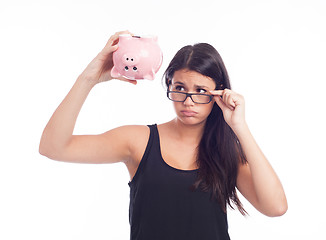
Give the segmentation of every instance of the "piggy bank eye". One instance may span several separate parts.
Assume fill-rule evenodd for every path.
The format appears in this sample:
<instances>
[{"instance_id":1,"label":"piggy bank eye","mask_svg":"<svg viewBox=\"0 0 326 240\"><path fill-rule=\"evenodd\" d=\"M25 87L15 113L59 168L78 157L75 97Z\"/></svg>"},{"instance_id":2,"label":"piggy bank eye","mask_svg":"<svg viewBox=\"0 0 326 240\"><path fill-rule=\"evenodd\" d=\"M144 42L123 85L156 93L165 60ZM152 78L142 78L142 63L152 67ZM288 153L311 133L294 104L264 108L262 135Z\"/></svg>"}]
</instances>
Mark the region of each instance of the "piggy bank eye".
<instances>
[{"instance_id":1,"label":"piggy bank eye","mask_svg":"<svg viewBox=\"0 0 326 240\"><path fill-rule=\"evenodd\" d=\"M128 71L129 70L128 66L125 66L125 71Z\"/></svg>"},{"instance_id":2,"label":"piggy bank eye","mask_svg":"<svg viewBox=\"0 0 326 240\"><path fill-rule=\"evenodd\" d=\"M136 71L137 71L137 67L133 67L133 70Z\"/></svg>"}]
</instances>

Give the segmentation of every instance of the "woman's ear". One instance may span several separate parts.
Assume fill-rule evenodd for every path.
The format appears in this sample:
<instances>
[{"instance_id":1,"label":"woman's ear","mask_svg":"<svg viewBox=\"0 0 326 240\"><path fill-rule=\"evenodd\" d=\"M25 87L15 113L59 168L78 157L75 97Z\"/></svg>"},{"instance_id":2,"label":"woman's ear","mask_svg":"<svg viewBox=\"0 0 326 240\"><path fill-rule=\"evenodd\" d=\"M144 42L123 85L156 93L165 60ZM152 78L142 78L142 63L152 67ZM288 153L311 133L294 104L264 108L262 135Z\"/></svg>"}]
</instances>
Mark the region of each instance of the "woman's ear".
<instances>
[{"instance_id":1,"label":"woman's ear","mask_svg":"<svg viewBox=\"0 0 326 240\"><path fill-rule=\"evenodd\" d=\"M172 86L172 80L170 78L168 81L168 86L167 87L169 91L171 84Z\"/></svg>"}]
</instances>

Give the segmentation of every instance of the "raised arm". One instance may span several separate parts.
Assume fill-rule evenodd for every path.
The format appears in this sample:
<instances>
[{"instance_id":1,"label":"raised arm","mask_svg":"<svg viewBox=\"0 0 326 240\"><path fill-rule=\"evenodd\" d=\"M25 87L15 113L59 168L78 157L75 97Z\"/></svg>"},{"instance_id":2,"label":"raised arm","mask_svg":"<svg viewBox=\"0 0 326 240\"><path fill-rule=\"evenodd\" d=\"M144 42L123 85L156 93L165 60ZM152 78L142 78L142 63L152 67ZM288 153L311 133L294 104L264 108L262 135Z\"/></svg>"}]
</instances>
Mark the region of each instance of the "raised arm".
<instances>
[{"instance_id":1,"label":"raised arm","mask_svg":"<svg viewBox=\"0 0 326 240\"><path fill-rule=\"evenodd\" d=\"M39 148L39 152L43 155L55 160L73 162L96 163L126 161L130 157L131 147L130 148L131 136L135 128L131 126L118 128L99 135L78 136L74 136L73 132L77 118L83 104L92 88L97 84L101 82L111 80L110 71L113 65L112 58L112 53L117 49L118 35L126 32L118 32L109 39L106 45L103 49L90 63L76 81L72 88L53 114L45 128L42 135ZM136 85L136 81L128 80L124 78L120 78L120 80L127 81Z\"/></svg>"},{"instance_id":2,"label":"raised arm","mask_svg":"<svg viewBox=\"0 0 326 240\"><path fill-rule=\"evenodd\" d=\"M228 89L210 92L215 96L216 102L223 111L224 119L236 134L240 142L248 162L246 165L240 164L237 180L237 187L246 199L258 210L262 213L268 216L279 216L284 214L287 210L287 200L281 183L277 175L252 136L245 121L244 112L244 98L240 95Z\"/></svg>"}]
</instances>

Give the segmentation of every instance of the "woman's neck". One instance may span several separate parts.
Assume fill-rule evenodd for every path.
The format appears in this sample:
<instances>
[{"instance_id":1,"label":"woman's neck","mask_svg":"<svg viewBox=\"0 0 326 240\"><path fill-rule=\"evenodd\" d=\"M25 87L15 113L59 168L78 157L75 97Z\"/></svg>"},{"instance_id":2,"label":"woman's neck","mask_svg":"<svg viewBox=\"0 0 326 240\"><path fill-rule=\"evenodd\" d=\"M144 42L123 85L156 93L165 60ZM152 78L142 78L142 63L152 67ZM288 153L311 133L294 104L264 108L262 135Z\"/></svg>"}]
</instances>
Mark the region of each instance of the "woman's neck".
<instances>
[{"instance_id":1,"label":"woman's neck","mask_svg":"<svg viewBox=\"0 0 326 240\"><path fill-rule=\"evenodd\" d=\"M180 140L186 142L190 143L194 143L197 145L198 145L202 137L205 125L205 122L197 124L191 125L185 124L181 122L177 117L170 122L171 123L171 127L174 132Z\"/></svg>"}]
</instances>

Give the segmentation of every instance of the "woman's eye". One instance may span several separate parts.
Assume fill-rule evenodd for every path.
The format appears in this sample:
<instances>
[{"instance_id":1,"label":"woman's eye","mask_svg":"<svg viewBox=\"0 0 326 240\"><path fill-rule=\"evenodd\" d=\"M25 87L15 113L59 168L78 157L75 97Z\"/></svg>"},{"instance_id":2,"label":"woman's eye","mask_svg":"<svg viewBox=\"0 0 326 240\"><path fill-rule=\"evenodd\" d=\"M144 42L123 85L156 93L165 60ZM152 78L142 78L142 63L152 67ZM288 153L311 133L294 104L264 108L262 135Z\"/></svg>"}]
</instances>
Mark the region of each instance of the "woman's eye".
<instances>
[{"instance_id":1,"label":"woman's eye","mask_svg":"<svg viewBox=\"0 0 326 240\"><path fill-rule=\"evenodd\" d=\"M204 89L197 89L197 92L200 93L206 93L208 92Z\"/></svg>"},{"instance_id":2,"label":"woman's eye","mask_svg":"<svg viewBox=\"0 0 326 240\"><path fill-rule=\"evenodd\" d=\"M182 86L175 86L175 90L180 91L184 91L184 87Z\"/></svg>"}]
</instances>

